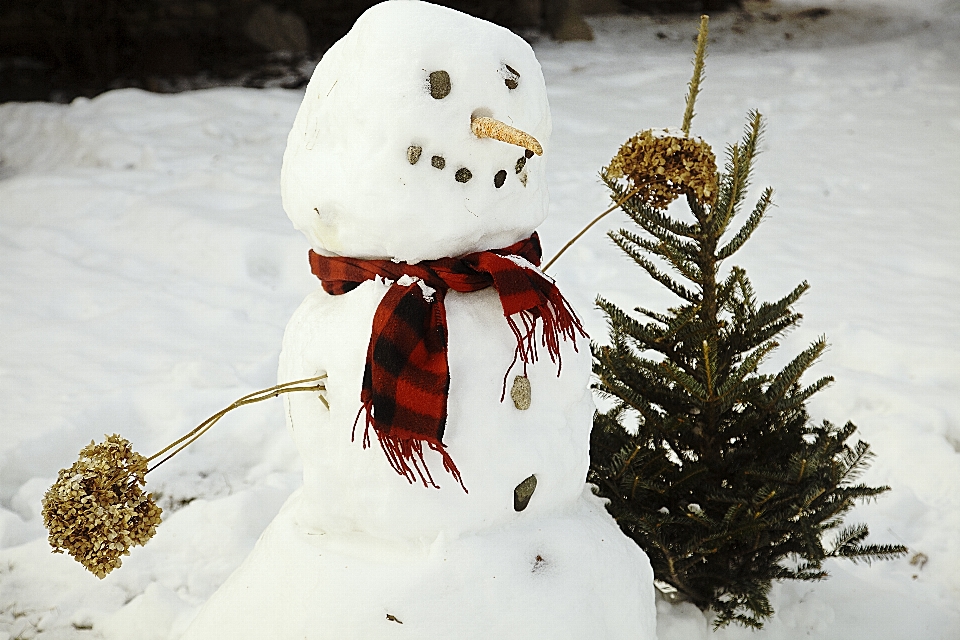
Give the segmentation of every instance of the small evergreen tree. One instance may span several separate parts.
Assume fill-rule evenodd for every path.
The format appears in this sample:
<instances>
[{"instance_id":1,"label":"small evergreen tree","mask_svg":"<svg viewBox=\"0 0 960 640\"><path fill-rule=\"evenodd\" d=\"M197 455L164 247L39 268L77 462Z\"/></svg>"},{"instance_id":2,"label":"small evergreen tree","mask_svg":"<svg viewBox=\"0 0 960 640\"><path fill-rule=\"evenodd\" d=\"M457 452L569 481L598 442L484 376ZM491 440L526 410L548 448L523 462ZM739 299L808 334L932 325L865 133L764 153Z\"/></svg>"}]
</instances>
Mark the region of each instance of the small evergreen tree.
<instances>
[{"instance_id":1,"label":"small evergreen tree","mask_svg":"<svg viewBox=\"0 0 960 640\"><path fill-rule=\"evenodd\" d=\"M857 503L889 490L855 482L871 456L867 443L846 444L857 427L811 423L804 402L833 380L827 376L805 386L800 379L826 348L821 337L774 375L759 372L762 362L779 345L775 340L802 319L792 307L808 288L806 281L774 303L759 303L744 269L734 266L724 276L720 266L740 249L759 225L772 201L772 189L765 189L754 209L734 233L730 226L743 204L762 131L761 114L751 112L742 142L728 147L725 171L718 173L710 148L688 131L703 61L704 27L683 130L644 131L628 141L601 175L615 200L641 231L620 230L609 236L646 273L680 299L665 314L637 307L638 319L600 297L597 302L609 321L610 345L593 345L595 389L615 402L610 410L596 415L591 441L590 479L625 533L649 555L656 577L702 609L716 612L715 628L734 621L757 629L774 612L767 598L773 579L819 580L826 577L823 560L834 557L868 561L895 557L906 552L903 546L863 544L869 530L862 524L843 526L843 517ZM685 195L690 218L668 214L667 203Z\"/></svg>"}]
</instances>

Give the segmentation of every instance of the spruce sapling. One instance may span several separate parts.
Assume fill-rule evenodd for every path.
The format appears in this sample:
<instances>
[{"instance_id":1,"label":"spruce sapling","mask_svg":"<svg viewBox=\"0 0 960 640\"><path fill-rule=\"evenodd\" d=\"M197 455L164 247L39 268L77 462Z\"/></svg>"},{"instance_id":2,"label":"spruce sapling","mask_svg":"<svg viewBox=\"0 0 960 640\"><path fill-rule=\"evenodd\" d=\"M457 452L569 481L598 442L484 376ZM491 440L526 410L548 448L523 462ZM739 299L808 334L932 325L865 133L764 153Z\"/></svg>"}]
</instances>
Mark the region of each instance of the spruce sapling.
<instances>
[{"instance_id":1,"label":"spruce sapling","mask_svg":"<svg viewBox=\"0 0 960 640\"><path fill-rule=\"evenodd\" d=\"M855 504L889 490L856 482L872 455L866 442L846 443L857 427L811 422L804 403L833 380L826 376L806 385L800 380L827 347L821 337L775 374L760 372L764 360L779 346L777 339L802 319L793 306L808 288L806 281L775 302L759 302L744 269L733 265L724 275L721 266L752 236L772 203L772 188L764 190L752 211L737 228L732 228L746 195L763 128L761 114L750 112L742 141L729 147L724 170L718 173L710 146L688 133L705 54L706 24L703 20L683 129L647 130L628 140L601 176L618 205L640 229L611 232L613 242L645 272L679 299L666 313L637 307L638 318L600 297L597 302L609 321L610 345L593 345L595 389L614 402L608 411L595 415L589 477L624 532L649 554L656 578L702 609L714 610L715 629L733 622L758 629L774 613L768 598L772 580L826 578L824 560L836 557L868 561L897 557L907 550L899 545L864 544L868 531L866 525L844 525L844 517ZM667 206L683 195L689 211L677 216Z\"/></svg>"}]
</instances>

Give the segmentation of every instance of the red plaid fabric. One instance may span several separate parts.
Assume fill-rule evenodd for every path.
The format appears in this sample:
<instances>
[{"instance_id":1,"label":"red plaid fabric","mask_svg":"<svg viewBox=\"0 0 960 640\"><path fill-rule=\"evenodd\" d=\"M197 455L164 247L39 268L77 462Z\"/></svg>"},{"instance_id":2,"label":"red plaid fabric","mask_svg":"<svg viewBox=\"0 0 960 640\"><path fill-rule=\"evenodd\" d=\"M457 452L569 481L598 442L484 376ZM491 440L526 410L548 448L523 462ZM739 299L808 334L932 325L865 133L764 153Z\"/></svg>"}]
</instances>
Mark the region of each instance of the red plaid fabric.
<instances>
[{"instance_id":1,"label":"red plaid fabric","mask_svg":"<svg viewBox=\"0 0 960 640\"><path fill-rule=\"evenodd\" d=\"M362 413L367 414L363 442L364 448L370 445L369 431L372 426L392 467L412 483L418 478L426 486L437 487L424 461L424 445L442 455L444 468L464 487L459 471L442 442L447 414L447 399L450 381L447 354L447 327L444 300L447 291L470 292L493 286L499 295L505 319L518 340L515 355L506 372L501 402L504 398L507 375L519 358L524 367L537 360L536 321L543 320L542 343L560 369L560 341L568 338L576 349L576 334L586 337L582 324L554 283L534 267L540 264L541 248L536 232L530 238L500 250L477 252L458 258L446 258L414 264L324 256L309 251L311 270L322 282L323 290L335 295L347 293L366 280L381 278L392 282L374 315L361 392Z\"/></svg>"}]
</instances>

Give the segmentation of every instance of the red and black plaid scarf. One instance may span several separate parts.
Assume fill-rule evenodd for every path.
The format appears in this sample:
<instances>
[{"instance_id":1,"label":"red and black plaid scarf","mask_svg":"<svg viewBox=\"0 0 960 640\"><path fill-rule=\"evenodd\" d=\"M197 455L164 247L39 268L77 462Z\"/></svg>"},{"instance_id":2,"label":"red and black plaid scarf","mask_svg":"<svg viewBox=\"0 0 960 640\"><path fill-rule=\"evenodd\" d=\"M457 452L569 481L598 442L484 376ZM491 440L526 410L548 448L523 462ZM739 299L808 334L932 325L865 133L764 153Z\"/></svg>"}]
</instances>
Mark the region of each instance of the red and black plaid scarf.
<instances>
[{"instance_id":1,"label":"red and black plaid scarf","mask_svg":"<svg viewBox=\"0 0 960 640\"><path fill-rule=\"evenodd\" d=\"M503 249L473 253L462 257L425 261L413 265L385 260L370 260L321 256L310 250L311 271L322 281L323 290L335 295L347 293L365 281L380 278L392 282L375 312L361 391L362 412L366 411L365 449L370 443L369 430L372 425L386 456L395 470L413 483L418 476L425 486L436 486L423 459L423 444L441 454L445 470L464 486L458 470L442 442L447 414L449 371L447 356L447 327L444 300L447 291L470 292L494 286L500 298L505 318L517 339L516 351L503 380L519 358L524 366L537 360L535 330L538 318L543 320L542 343L560 370L560 339L570 339L576 349L576 334L586 337L581 323L554 283L537 269L542 253L537 234Z\"/></svg>"}]
</instances>

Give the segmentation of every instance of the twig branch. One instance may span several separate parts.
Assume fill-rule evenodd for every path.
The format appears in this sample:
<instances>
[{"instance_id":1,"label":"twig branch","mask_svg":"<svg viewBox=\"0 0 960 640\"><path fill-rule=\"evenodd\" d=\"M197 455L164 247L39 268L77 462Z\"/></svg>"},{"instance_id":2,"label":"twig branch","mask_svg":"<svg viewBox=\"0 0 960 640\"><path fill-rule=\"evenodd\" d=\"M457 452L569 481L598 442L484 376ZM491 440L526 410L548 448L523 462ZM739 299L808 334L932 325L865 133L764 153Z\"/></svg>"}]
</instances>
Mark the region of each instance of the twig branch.
<instances>
[{"instance_id":1,"label":"twig branch","mask_svg":"<svg viewBox=\"0 0 960 640\"><path fill-rule=\"evenodd\" d=\"M622 198L587 224L585 227L572 238L549 260L545 266L540 269L545 273L553 263L573 244L593 226L604 217L619 207L630 198L637 194L641 188L638 186L629 192Z\"/></svg>"},{"instance_id":2,"label":"twig branch","mask_svg":"<svg viewBox=\"0 0 960 640\"><path fill-rule=\"evenodd\" d=\"M229 406L208 418L190 432L165 447L146 459L150 462L172 450L168 455L147 470L149 473L197 440L201 436L225 415L236 408L278 396L283 393L288 393L300 391L324 391L325 387L320 381L326 378L326 374L319 376L285 383L251 393L239 399ZM316 381L317 385L303 386L296 386Z\"/></svg>"}]
</instances>

